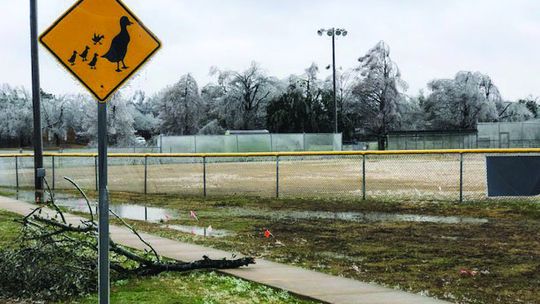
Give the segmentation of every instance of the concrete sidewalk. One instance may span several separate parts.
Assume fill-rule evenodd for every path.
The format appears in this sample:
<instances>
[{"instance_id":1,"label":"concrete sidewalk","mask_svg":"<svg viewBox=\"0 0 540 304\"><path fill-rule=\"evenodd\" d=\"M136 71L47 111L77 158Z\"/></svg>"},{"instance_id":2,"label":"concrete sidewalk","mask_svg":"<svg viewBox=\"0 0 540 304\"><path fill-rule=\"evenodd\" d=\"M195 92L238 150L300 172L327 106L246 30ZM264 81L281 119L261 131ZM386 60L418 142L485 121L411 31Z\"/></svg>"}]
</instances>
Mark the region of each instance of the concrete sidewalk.
<instances>
[{"instance_id":1,"label":"concrete sidewalk","mask_svg":"<svg viewBox=\"0 0 540 304\"><path fill-rule=\"evenodd\" d=\"M221 270L221 272L244 279L283 289L298 295L328 303L336 303L351 304L355 303L374 304L421 304L449 303L427 297L387 288L350 279L325 274L301 268L258 259L255 265L238 269ZM140 235L147 241L163 256L181 261L200 260L204 254L214 259L231 258L231 253L211 248L176 241L144 233ZM140 242L136 236L127 228L111 225L110 230L112 239L117 243L137 249L143 250L146 246ZM28 203L0 196L0 208L9 211L23 215L27 214L36 206ZM74 225L79 225L82 218L66 213L66 220ZM52 214L52 210L46 210Z\"/></svg>"}]
</instances>

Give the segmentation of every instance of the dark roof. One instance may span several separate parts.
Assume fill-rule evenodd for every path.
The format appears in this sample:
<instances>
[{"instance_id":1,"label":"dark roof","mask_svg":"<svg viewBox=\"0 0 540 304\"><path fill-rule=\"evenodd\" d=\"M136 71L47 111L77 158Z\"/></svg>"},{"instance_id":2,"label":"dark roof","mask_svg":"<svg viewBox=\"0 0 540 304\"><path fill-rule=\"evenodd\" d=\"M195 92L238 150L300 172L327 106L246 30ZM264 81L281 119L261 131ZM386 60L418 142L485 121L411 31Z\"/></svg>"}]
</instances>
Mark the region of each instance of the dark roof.
<instances>
[{"instance_id":1,"label":"dark roof","mask_svg":"<svg viewBox=\"0 0 540 304\"><path fill-rule=\"evenodd\" d=\"M252 134L267 134L271 133L267 130L227 130L225 134L228 135L235 135Z\"/></svg>"},{"instance_id":2,"label":"dark roof","mask_svg":"<svg viewBox=\"0 0 540 304\"><path fill-rule=\"evenodd\" d=\"M477 134L478 131L475 129L459 129L457 130L409 130L391 131L387 134L390 135L417 135L415 134L422 135L438 135L459 134L463 134L470 135Z\"/></svg>"}]
</instances>

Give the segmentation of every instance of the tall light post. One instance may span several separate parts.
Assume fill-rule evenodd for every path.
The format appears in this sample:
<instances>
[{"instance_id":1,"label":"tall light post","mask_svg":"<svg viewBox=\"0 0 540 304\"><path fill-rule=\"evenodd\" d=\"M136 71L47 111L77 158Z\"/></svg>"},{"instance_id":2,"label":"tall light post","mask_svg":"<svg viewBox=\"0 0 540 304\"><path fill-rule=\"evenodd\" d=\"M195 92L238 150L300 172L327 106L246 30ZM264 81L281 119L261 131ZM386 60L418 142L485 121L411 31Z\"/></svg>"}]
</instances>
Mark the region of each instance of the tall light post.
<instances>
[{"instance_id":1,"label":"tall light post","mask_svg":"<svg viewBox=\"0 0 540 304\"><path fill-rule=\"evenodd\" d=\"M40 89L38 50L37 19L37 0L30 0L30 12L31 64L32 86L33 119L33 139L34 151L35 195L35 202L41 204L43 203L43 197L45 170L43 167L43 149L41 123Z\"/></svg>"},{"instance_id":2,"label":"tall light post","mask_svg":"<svg viewBox=\"0 0 540 304\"><path fill-rule=\"evenodd\" d=\"M336 75L335 52L335 36L346 36L348 32L344 29L340 28L332 28L328 29L319 29L317 32L320 37L325 33L332 38L332 57L333 79L333 90L334 112L334 122L335 124L334 133L338 133L338 125L337 110L336 87Z\"/></svg>"}]
</instances>

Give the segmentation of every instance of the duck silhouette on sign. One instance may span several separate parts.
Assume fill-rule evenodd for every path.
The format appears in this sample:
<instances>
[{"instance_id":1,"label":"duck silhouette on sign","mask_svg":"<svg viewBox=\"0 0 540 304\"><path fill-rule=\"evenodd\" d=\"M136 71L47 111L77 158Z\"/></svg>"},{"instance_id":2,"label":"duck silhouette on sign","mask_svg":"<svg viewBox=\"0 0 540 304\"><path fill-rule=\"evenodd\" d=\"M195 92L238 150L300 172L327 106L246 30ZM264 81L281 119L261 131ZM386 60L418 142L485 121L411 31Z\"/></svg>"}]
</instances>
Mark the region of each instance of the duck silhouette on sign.
<instances>
[{"instance_id":1,"label":"duck silhouette on sign","mask_svg":"<svg viewBox=\"0 0 540 304\"><path fill-rule=\"evenodd\" d=\"M93 36L92 40L94 44L95 45L99 44L102 45L102 42L101 41L104 37L104 35L102 35L94 33Z\"/></svg>"},{"instance_id":2,"label":"duck silhouette on sign","mask_svg":"<svg viewBox=\"0 0 540 304\"><path fill-rule=\"evenodd\" d=\"M71 57L68 60L68 61L71 65L75 65L75 63L77 55L77 51L74 50Z\"/></svg>"},{"instance_id":3,"label":"duck silhouette on sign","mask_svg":"<svg viewBox=\"0 0 540 304\"><path fill-rule=\"evenodd\" d=\"M130 38L127 28L128 26L134 24L128 19L127 15L120 18L120 33L115 36L112 40L111 45L107 53L101 56L102 57L107 59L111 62L117 64L116 72L121 72L120 63L122 63L122 69L126 69L129 68L125 65L124 61L127 51Z\"/></svg>"},{"instance_id":4,"label":"duck silhouette on sign","mask_svg":"<svg viewBox=\"0 0 540 304\"><path fill-rule=\"evenodd\" d=\"M85 61L87 61L88 52L90 48L87 45L84 50L85 51L82 51L79 55L82 59L83 63Z\"/></svg>"},{"instance_id":5,"label":"duck silhouette on sign","mask_svg":"<svg viewBox=\"0 0 540 304\"><path fill-rule=\"evenodd\" d=\"M92 59L88 65L91 67L89 68L95 70L96 68L96 66L98 58L99 55L96 53L94 54Z\"/></svg>"}]
</instances>

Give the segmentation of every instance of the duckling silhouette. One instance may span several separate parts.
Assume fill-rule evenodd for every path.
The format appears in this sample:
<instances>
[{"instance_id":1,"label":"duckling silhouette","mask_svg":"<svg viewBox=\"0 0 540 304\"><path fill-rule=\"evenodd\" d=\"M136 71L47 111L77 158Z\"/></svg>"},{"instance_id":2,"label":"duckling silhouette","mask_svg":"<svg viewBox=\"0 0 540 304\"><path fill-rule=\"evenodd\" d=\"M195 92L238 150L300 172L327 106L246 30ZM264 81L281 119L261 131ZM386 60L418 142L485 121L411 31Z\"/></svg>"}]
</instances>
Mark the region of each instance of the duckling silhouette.
<instances>
[{"instance_id":1,"label":"duckling silhouette","mask_svg":"<svg viewBox=\"0 0 540 304\"><path fill-rule=\"evenodd\" d=\"M96 66L98 58L99 55L96 53L94 54L92 59L88 65L90 66L90 69L94 69L95 71L96 67Z\"/></svg>"},{"instance_id":2,"label":"duckling silhouette","mask_svg":"<svg viewBox=\"0 0 540 304\"><path fill-rule=\"evenodd\" d=\"M74 50L71 57L68 60L68 61L71 65L75 65L76 58L77 54L77 51Z\"/></svg>"},{"instance_id":3,"label":"duckling silhouette","mask_svg":"<svg viewBox=\"0 0 540 304\"><path fill-rule=\"evenodd\" d=\"M128 18L127 16L122 16L120 19L120 33L115 36L112 40L111 45L107 53L101 56L102 57L107 59L111 62L117 64L116 72L121 72L119 64L122 63L122 69L127 69L128 67L124 64L124 59L126 55L129 42L130 42L130 38L129 34L127 30L127 26L133 24Z\"/></svg>"},{"instance_id":4,"label":"duckling silhouette","mask_svg":"<svg viewBox=\"0 0 540 304\"><path fill-rule=\"evenodd\" d=\"M81 57L83 62L86 61L87 61L88 52L90 48L87 46L86 46L83 52L82 52L78 55Z\"/></svg>"}]
</instances>

